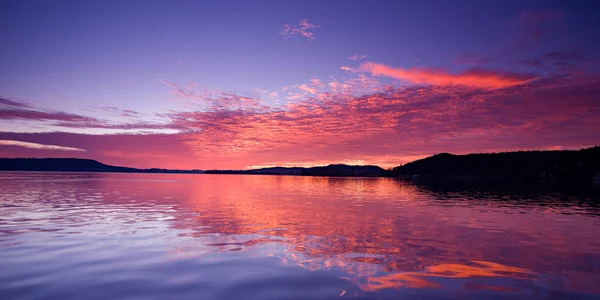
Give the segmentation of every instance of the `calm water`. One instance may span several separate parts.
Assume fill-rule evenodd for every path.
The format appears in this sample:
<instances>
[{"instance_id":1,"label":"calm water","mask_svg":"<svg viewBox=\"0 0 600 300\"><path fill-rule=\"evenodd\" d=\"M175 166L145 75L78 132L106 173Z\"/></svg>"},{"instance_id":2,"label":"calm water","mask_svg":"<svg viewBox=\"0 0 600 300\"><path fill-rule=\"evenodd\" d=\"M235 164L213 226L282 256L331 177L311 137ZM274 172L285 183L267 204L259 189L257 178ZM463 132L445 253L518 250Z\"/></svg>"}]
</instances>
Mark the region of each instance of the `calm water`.
<instances>
[{"instance_id":1,"label":"calm water","mask_svg":"<svg viewBox=\"0 0 600 300\"><path fill-rule=\"evenodd\" d=\"M574 196L548 192L498 192L482 190L464 191L425 188L389 179L216 175L107 174L87 173L5 173L0 173L0 299L326 299L344 297L407 299L598 299L600 295L600 210L597 196L586 194Z\"/></svg>"}]
</instances>

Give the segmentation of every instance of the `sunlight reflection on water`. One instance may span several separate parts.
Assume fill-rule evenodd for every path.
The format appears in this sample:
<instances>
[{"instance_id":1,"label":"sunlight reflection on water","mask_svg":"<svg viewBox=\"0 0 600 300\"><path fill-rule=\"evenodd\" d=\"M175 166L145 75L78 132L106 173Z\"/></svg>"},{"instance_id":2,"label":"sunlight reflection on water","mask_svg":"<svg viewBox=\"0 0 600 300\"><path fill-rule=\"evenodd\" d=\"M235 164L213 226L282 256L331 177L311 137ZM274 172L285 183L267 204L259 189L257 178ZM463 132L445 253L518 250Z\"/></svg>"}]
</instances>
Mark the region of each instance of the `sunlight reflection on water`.
<instances>
[{"instance_id":1,"label":"sunlight reflection on water","mask_svg":"<svg viewBox=\"0 0 600 300\"><path fill-rule=\"evenodd\" d=\"M471 190L428 188L384 178L338 178L225 175L192 175L0 172L0 271L0 299L56 299L157 298L255 299L365 297L382 298L415 295L435 299L462 298L479 299L500 298L595 298L600 296L600 211L597 194L570 194L538 191L529 192L480 189Z\"/></svg>"}]
</instances>

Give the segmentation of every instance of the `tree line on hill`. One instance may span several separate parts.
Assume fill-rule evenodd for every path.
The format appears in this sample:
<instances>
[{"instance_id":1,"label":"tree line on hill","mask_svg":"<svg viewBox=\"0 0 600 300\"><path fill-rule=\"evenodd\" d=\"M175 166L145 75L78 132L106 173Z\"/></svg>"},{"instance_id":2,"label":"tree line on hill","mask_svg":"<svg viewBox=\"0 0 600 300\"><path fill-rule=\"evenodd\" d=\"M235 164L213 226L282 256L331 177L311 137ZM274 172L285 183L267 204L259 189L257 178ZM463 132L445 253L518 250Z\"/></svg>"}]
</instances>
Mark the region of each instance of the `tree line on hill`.
<instances>
[{"instance_id":1,"label":"tree line on hill","mask_svg":"<svg viewBox=\"0 0 600 300\"><path fill-rule=\"evenodd\" d=\"M451 178L456 179L482 179L499 180L512 179L535 180L541 179L559 181L584 181L597 180L600 173L600 147L595 147L577 150L534 151L526 151L457 155L443 153L392 168L389 172L391 176L404 178L425 179Z\"/></svg>"}]
</instances>

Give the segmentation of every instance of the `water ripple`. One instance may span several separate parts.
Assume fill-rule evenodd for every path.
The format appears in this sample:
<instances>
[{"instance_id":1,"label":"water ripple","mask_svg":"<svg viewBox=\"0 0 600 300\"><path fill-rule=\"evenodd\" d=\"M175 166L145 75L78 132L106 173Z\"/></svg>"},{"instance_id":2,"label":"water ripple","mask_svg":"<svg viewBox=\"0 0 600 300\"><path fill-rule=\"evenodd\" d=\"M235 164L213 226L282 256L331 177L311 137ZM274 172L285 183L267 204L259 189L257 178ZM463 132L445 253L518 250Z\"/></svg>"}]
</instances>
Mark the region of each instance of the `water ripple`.
<instances>
[{"instance_id":1,"label":"water ripple","mask_svg":"<svg viewBox=\"0 0 600 300\"><path fill-rule=\"evenodd\" d=\"M114 298L143 299L186 298L224 299L320 299L346 297L379 298L417 297L432 299L465 298L478 299L565 298L592 299L600 296L600 203L597 190L583 191L521 190L419 186L384 178L338 178L261 176L0 172L0 299L100 299Z\"/></svg>"}]
</instances>

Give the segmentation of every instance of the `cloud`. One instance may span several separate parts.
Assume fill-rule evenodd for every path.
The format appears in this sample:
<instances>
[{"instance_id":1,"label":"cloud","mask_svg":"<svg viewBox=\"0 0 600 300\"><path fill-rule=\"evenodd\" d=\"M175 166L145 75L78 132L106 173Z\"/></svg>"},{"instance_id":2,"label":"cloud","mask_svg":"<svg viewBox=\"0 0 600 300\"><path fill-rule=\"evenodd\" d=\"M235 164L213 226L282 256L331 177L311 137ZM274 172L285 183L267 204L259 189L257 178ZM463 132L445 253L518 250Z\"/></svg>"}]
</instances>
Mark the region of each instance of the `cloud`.
<instances>
[{"instance_id":1,"label":"cloud","mask_svg":"<svg viewBox=\"0 0 600 300\"><path fill-rule=\"evenodd\" d=\"M303 91L313 94L317 94L318 93L318 89L310 86L311 85L305 84L301 84L303 85L299 85L298 88Z\"/></svg>"},{"instance_id":2,"label":"cloud","mask_svg":"<svg viewBox=\"0 0 600 300\"><path fill-rule=\"evenodd\" d=\"M74 151L86 151L86 150L78 148L60 146L35 143L18 141L12 140L0 140L0 146L15 146L27 148L32 149L51 150Z\"/></svg>"},{"instance_id":3,"label":"cloud","mask_svg":"<svg viewBox=\"0 0 600 300\"><path fill-rule=\"evenodd\" d=\"M557 10L525 10L519 15L517 19L511 22L511 25L519 30L519 35L512 43L509 49L512 50L525 50L538 47L545 37L556 35L556 29L564 22L564 12Z\"/></svg>"},{"instance_id":4,"label":"cloud","mask_svg":"<svg viewBox=\"0 0 600 300\"><path fill-rule=\"evenodd\" d=\"M66 151L72 157L87 157L113 164L143 167L200 168L239 168L280 164L295 165L299 162L314 164L350 162L361 162L389 167L442 151L457 153L500 151L523 149L546 149L550 147L577 148L597 144L596 128L600 127L600 76L582 73L557 75L499 89L484 89L468 85L451 84L437 85L413 85L396 88L382 85L364 74L351 73L347 78L331 79L327 81L313 80L303 83L317 94L302 91L298 86L291 86L279 96L284 97L291 93L296 102L269 107L264 105L259 99L223 92L210 92L208 100L199 94L196 85L171 85L186 100L198 105L164 115L170 120L164 124L180 129L176 134L116 134L96 135L65 133L0 133L1 140L22 141L44 145L60 145L87 150L84 155ZM47 152L43 149L21 148L17 151L4 146L0 151L2 155L19 157L62 156L61 152Z\"/></svg>"},{"instance_id":5,"label":"cloud","mask_svg":"<svg viewBox=\"0 0 600 300\"><path fill-rule=\"evenodd\" d=\"M534 57L528 57L530 58L525 58L519 59L518 63L524 66L531 68L539 68L544 67L545 64L544 61L538 58Z\"/></svg>"},{"instance_id":6,"label":"cloud","mask_svg":"<svg viewBox=\"0 0 600 300\"><path fill-rule=\"evenodd\" d=\"M579 62L584 61L585 57L583 53L581 51L573 50L559 50L561 51L556 51L543 54L542 57L543 59L551 61L556 61L575 62Z\"/></svg>"},{"instance_id":7,"label":"cloud","mask_svg":"<svg viewBox=\"0 0 600 300\"><path fill-rule=\"evenodd\" d=\"M479 88L503 88L523 84L530 82L537 77L533 74L528 74L473 68L458 74L453 74L442 70L419 68L404 69L402 68L394 68L381 64L370 62L361 64L360 70L368 72L375 76L386 76L411 82L416 84L449 85L461 85Z\"/></svg>"},{"instance_id":8,"label":"cloud","mask_svg":"<svg viewBox=\"0 0 600 300\"><path fill-rule=\"evenodd\" d=\"M0 106L23 108L28 108L29 106L28 104L11 100L3 98L0 98Z\"/></svg>"},{"instance_id":9,"label":"cloud","mask_svg":"<svg viewBox=\"0 0 600 300\"><path fill-rule=\"evenodd\" d=\"M29 109L22 109L0 109L0 120L12 120L17 119L37 121L53 121L76 122L90 122L95 120L95 118L87 117L75 114L67 113L63 112L49 111L44 111Z\"/></svg>"},{"instance_id":10,"label":"cloud","mask_svg":"<svg viewBox=\"0 0 600 300\"><path fill-rule=\"evenodd\" d=\"M562 21L564 20L564 13L559 10L526 10L520 13L518 19L513 23L516 25L537 25L547 23L552 23Z\"/></svg>"},{"instance_id":11,"label":"cloud","mask_svg":"<svg viewBox=\"0 0 600 300\"><path fill-rule=\"evenodd\" d=\"M112 106L106 106L92 105L90 110L93 111L98 111L105 112L112 115L127 117L138 117L141 115L139 112L129 109L122 109L118 107Z\"/></svg>"},{"instance_id":12,"label":"cloud","mask_svg":"<svg viewBox=\"0 0 600 300\"><path fill-rule=\"evenodd\" d=\"M498 60L501 58L499 55L488 55L469 53L462 53L458 55L458 56L455 60L456 65L457 64L464 65L476 65L489 64Z\"/></svg>"},{"instance_id":13,"label":"cloud","mask_svg":"<svg viewBox=\"0 0 600 300\"><path fill-rule=\"evenodd\" d=\"M137 120L133 122L119 122L104 120L87 116L59 111L46 110L34 107L27 104L0 98L0 104L6 107L0 107L0 121L16 121L35 122L37 126L48 127L81 128L108 129L119 130L176 130L181 129L176 125L169 122L164 123L148 122ZM140 114L132 110L124 110L114 107L101 107L100 109L106 112L111 112L123 117L138 117Z\"/></svg>"},{"instance_id":14,"label":"cloud","mask_svg":"<svg viewBox=\"0 0 600 300\"><path fill-rule=\"evenodd\" d=\"M357 54L350 56L348 59L356 61L356 60L360 60L364 59L368 57L367 55L362 55Z\"/></svg>"},{"instance_id":15,"label":"cloud","mask_svg":"<svg viewBox=\"0 0 600 300\"><path fill-rule=\"evenodd\" d=\"M494 64L498 65L521 64L519 65L535 68L539 68L542 66L534 58L528 57L522 57L523 52L534 52L532 51L545 45L548 49L557 45L551 41L559 40L567 37L567 32L564 23L565 16L563 12L558 10L527 10L522 12L514 18L508 22L507 34L509 38L505 43L500 44L488 43L495 48L489 53L462 53L458 54L454 62L461 65L485 65Z\"/></svg>"},{"instance_id":16,"label":"cloud","mask_svg":"<svg viewBox=\"0 0 600 300\"><path fill-rule=\"evenodd\" d=\"M146 123L142 122L132 123L111 123L102 121L102 122L81 123L61 122L53 123L53 126L57 126L69 128L86 128L109 129L134 130L146 130L150 131L157 130L177 130L182 129L182 127L172 123Z\"/></svg>"},{"instance_id":17,"label":"cloud","mask_svg":"<svg viewBox=\"0 0 600 300\"><path fill-rule=\"evenodd\" d=\"M121 110L121 114L122 116L131 117L136 117L140 115L140 113L136 111L128 109L123 109L125 110Z\"/></svg>"},{"instance_id":18,"label":"cloud","mask_svg":"<svg viewBox=\"0 0 600 300\"><path fill-rule=\"evenodd\" d=\"M135 130L149 134L109 134L97 135L49 132L33 134L0 132L0 139L50 145L56 144L87 150L84 154L65 151L66 155L95 158L113 164L141 167L198 168L243 168L247 166L314 164L357 162L390 167L442 151L458 153L557 148L572 149L597 144L596 128L600 127L600 75L586 72L568 72L560 68L538 75L477 68L454 73L440 69L413 68L409 69L395 68L367 61L357 69L345 67L334 76L289 85L276 92L260 90L247 94L228 91L203 89L194 82L182 85L166 81L160 81L170 88L170 98L183 104L181 110L161 114L163 121L144 122L136 111L128 111L115 107L105 107L97 112L124 117L117 122L73 113L45 110L14 101L0 101L0 120L49 124L53 127L72 132L79 128L87 133L91 128ZM545 66L552 63L566 61L581 67L581 55L568 51L555 51L540 55L530 62L534 66L538 59ZM5 156L43 156L45 149L2 147L0 153ZM385 85L379 76L395 78L414 84ZM172 129L174 134L162 134L154 131ZM268 97L277 98L277 105L268 105L276 101Z\"/></svg>"},{"instance_id":19,"label":"cloud","mask_svg":"<svg viewBox=\"0 0 600 300\"><path fill-rule=\"evenodd\" d=\"M174 113L173 120L183 120L182 126L188 128L185 143L199 157L217 157L234 161L244 160L245 165L268 165L272 163L319 162L326 160L330 162L359 161L387 166L406 162L406 157L418 157L444 151L460 153L522 149L543 149L558 145L568 148L597 144L593 128L600 126L600 100L597 96L600 91L599 76L588 75L575 77L560 76L506 86L502 89L482 89L477 86L452 84L417 86L408 86L401 88L382 87L369 94L355 95L341 91L337 92L332 88L349 83L333 81L325 84L329 90L320 90L318 94L302 98L298 94L297 101L281 107L257 111L243 109L196 111Z\"/></svg>"},{"instance_id":20,"label":"cloud","mask_svg":"<svg viewBox=\"0 0 600 300\"><path fill-rule=\"evenodd\" d=\"M284 39L288 39L290 37L294 35L300 35L305 37L309 39L314 39L314 33L311 31L315 28L321 27L320 25L316 25L311 23L309 23L308 19L301 19L299 24L295 25L285 24L283 28L279 34L284 36Z\"/></svg>"},{"instance_id":21,"label":"cloud","mask_svg":"<svg viewBox=\"0 0 600 300\"><path fill-rule=\"evenodd\" d=\"M354 72L356 71L352 68L347 66L342 66L339 68L345 72Z\"/></svg>"},{"instance_id":22,"label":"cloud","mask_svg":"<svg viewBox=\"0 0 600 300\"><path fill-rule=\"evenodd\" d=\"M587 57L582 51L574 49L564 49L561 50L544 53L536 57L532 56L519 59L515 61L516 65L523 66L534 69L539 69L547 72L558 73L568 73L581 71L583 69L598 69L593 65L598 64Z\"/></svg>"}]
</instances>

